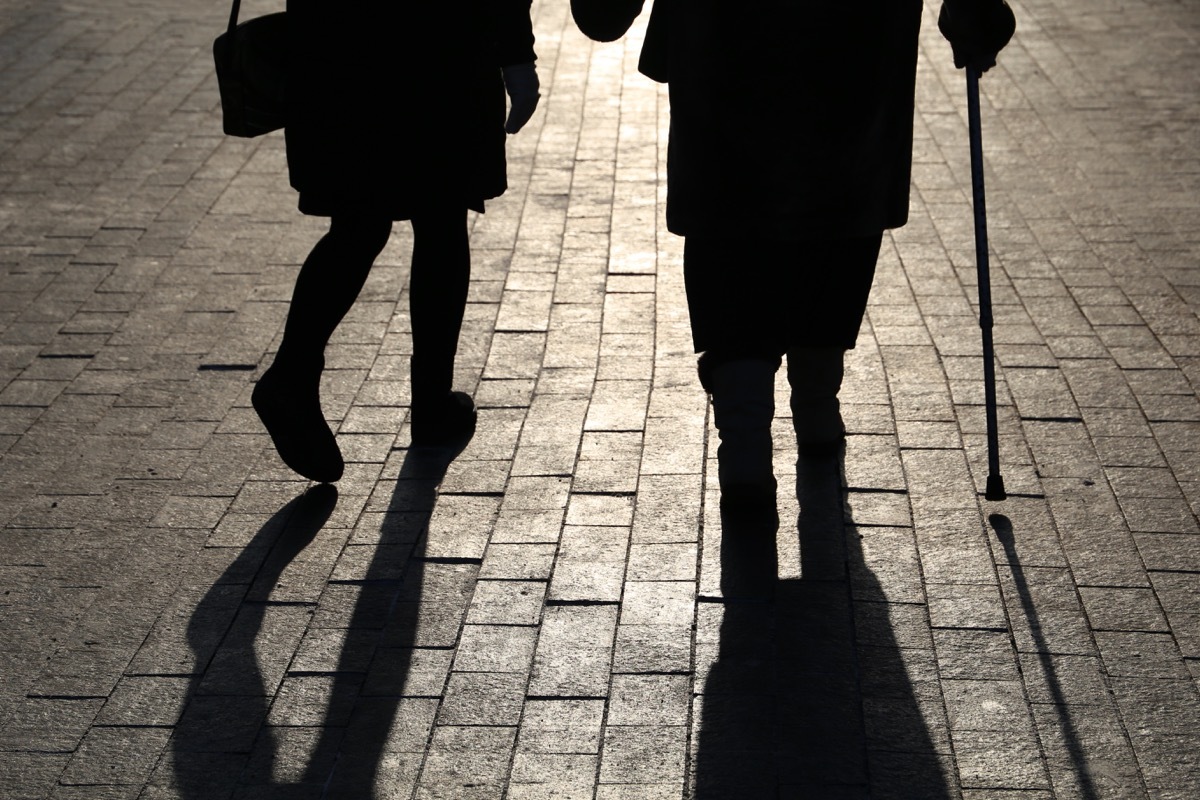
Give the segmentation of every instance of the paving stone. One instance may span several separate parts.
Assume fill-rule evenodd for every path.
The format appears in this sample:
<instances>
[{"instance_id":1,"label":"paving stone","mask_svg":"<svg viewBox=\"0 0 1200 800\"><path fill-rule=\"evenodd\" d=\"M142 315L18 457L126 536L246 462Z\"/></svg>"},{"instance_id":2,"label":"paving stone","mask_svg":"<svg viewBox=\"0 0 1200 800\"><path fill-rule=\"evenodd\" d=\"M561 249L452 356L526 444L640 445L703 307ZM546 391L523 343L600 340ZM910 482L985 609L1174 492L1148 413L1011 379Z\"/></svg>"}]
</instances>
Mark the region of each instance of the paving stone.
<instances>
[{"instance_id":1,"label":"paving stone","mask_svg":"<svg viewBox=\"0 0 1200 800\"><path fill-rule=\"evenodd\" d=\"M1179 570L1189 572L1200 571L1200 559L1194 554L1190 536L1177 534L1135 533L1134 540L1148 570Z\"/></svg>"},{"instance_id":2,"label":"paving stone","mask_svg":"<svg viewBox=\"0 0 1200 800\"><path fill-rule=\"evenodd\" d=\"M895 646L932 651L932 642L926 609L924 605L888 603L864 603L854 608L856 636L863 645L881 647Z\"/></svg>"},{"instance_id":3,"label":"paving stone","mask_svg":"<svg viewBox=\"0 0 1200 800\"><path fill-rule=\"evenodd\" d=\"M692 625L618 625L613 660L613 671L619 673L673 673L685 672L692 666Z\"/></svg>"},{"instance_id":4,"label":"paving stone","mask_svg":"<svg viewBox=\"0 0 1200 800\"><path fill-rule=\"evenodd\" d=\"M1080 593L1093 630L1101 631L1169 632L1167 622L1153 592L1148 589L1113 589L1098 587L1080 587Z\"/></svg>"},{"instance_id":5,"label":"paving stone","mask_svg":"<svg viewBox=\"0 0 1200 800\"><path fill-rule=\"evenodd\" d=\"M567 525L588 526L629 526L633 519L633 498L625 495L596 495L576 494L572 497L566 513L566 521Z\"/></svg>"},{"instance_id":6,"label":"paving stone","mask_svg":"<svg viewBox=\"0 0 1200 800\"><path fill-rule=\"evenodd\" d=\"M453 652L445 648L379 648L367 672L362 689L363 696L434 697L440 695L444 688L451 666Z\"/></svg>"},{"instance_id":7,"label":"paving stone","mask_svg":"<svg viewBox=\"0 0 1200 800\"><path fill-rule=\"evenodd\" d=\"M170 738L170 730L163 728L128 727L94 727L86 736L59 779L61 783L77 785L112 784L141 784L145 782Z\"/></svg>"},{"instance_id":8,"label":"paving stone","mask_svg":"<svg viewBox=\"0 0 1200 800\"><path fill-rule=\"evenodd\" d=\"M527 672L533 653L537 632L531 628L496 625L468 625L463 628L455 659L455 671L486 672Z\"/></svg>"},{"instance_id":9,"label":"paving stone","mask_svg":"<svg viewBox=\"0 0 1200 800\"><path fill-rule=\"evenodd\" d=\"M461 792L468 788L495 786L498 790L507 775L516 728L504 727L437 726L434 730L422 773L421 782L434 796L453 787ZM464 793L458 796L470 796Z\"/></svg>"},{"instance_id":10,"label":"paving stone","mask_svg":"<svg viewBox=\"0 0 1200 800\"><path fill-rule=\"evenodd\" d=\"M518 752L514 757L510 779L513 785L522 786L523 791L518 791L518 797L522 794L532 797L539 796L532 792L532 787L525 789L523 785L541 785L547 789L553 786L553 791L541 796L562 796L581 795L585 792L590 795L593 791L599 758L589 754L535 753Z\"/></svg>"},{"instance_id":11,"label":"paving stone","mask_svg":"<svg viewBox=\"0 0 1200 800\"><path fill-rule=\"evenodd\" d=\"M946 681L943 685L950 728L954 731L974 730L987 731L1022 731L1028 729L1029 721L1023 688L1019 681L985 680L963 680Z\"/></svg>"},{"instance_id":12,"label":"paving stone","mask_svg":"<svg viewBox=\"0 0 1200 800\"><path fill-rule=\"evenodd\" d=\"M1133 750L1121 731L1114 709L1110 706L1073 706L1033 704L1032 709L1038 725L1039 735L1047 752L1047 760L1052 784L1058 796L1076 794L1098 796L1141 796L1143 790Z\"/></svg>"},{"instance_id":13,"label":"paving stone","mask_svg":"<svg viewBox=\"0 0 1200 800\"><path fill-rule=\"evenodd\" d=\"M6 752L61 753L74 753L94 721L103 702L100 698L88 699L65 699L29 698L19 705L0 730L0 749Z\"/></svg>"},{"instance_id":14,"label":"paving stone","mask_svg":"<svg viewBox=\"0 0 1200 800\"><path fill-rule=\"evenodd\" d=\"M607 697L612 654L612 644L616 629L617 611L616 606L557 606L547 608L543 617L528 693L540 697Z\"/></svg>"},{"instance_id":15,"label":"paving stone","mask_svg":"<svg viewBox=\"0 0 1200 800\"><path fill-rule=\"evenodd\" d=\"M582 526L567 524L563 530L547 597L553 601L619 601L625 576L629 536L629 529L621 527Z\"/></svg>"},{"instance_id":16,"label":"paving stone","mask_svg":"<svg viewBox=\"0 0 1200 800\"><path fill-rule=\"evenodd\" d=\"M643 461L642 476L639 481L632 533L634 544L696 542L699 514L700 481L697 474L685 475L660 475L650 473Z\"/></svg>"},{"instance_id":17,"label":"paving stone","mask_svg":"<svg viewBox=\"0 0 1200 800\"><path fill-rule=\"evenodd\" d=\"M616 675L613 679L607 722L609 726L632 725L686 725L688 720L690 693L690 682L687 675Z\"/></svg>"},{"instance_id":18,"label":"paving stone","mask_svg":"<svg viewBox=\"0 0 1200 800\"><path fill-rule=\"evenodd\" d=\"M504 673L488 672L456 673L450 675L437 719L438 725L482 725L487 726L516 725L520 719L527 680L526 673Z\"/></svg>"},{"instance_id":19,"label":"paving stone","mask_svg":"<svg viewBox=\"0 0 1200 800\"><path fill-rule=\"evenodd\" d=\"M625 586L625 591L621 609L621 625L689 625L694 615L695 589L690 582L657 582L628 582Z\"/></svg>"},{"instance_id":20,"label":"paving stone","mask_svg":"<svg viewBox=\"0 0 1200 800\"><path fill-rule=\"evenodd\" d=\"M865 528L849 527L847 533L852 544L850 548L850 575L855 598L865 601L919 603L924 599L919 561L914 533L906 528L869 527Z\"/></svg>"},{"instance_id":21,"label":"paving stone","mask_svg":"<svg viewBox=\"0 0 1200 800\"><path fill-rule=\"evenodd\" d=\"M0 775L6 788L12 791L14 797L22 800L46 797L56 784L70 756L61 754L5 753L0 756Z\"/></svg>"},{"instance_id":22,"label":"paving stone","mask_svg":"<svg viewBox=\"0 0 1200 800\"><path fill-rule=\"evenodd\" d=\"M1188 674L1173 637L1165 633L1154 633L1096 632L1096 640L1108 673L1113 676L1128 676L1166 678L1186 678Z\"/></svg>"},{"instance_id":23,"label":"paving stone","mask_svg":"<svg viewBox=\"0 0 1200 800\"><path fill-rule=\"evenodd\" d=\"M536 625L541 617L546 584L524 581L478 581L467 615L467 623L474 624Z\"/></svg>"},{"instance_id":24,"label":"paving stone","mask_svg":"<svg viewBox=\"0 0 1200 800\"><path fill-rule=\"evenodd\" d=\"M689 543L671 543L669 544L635 544L630 547L629 554L628 576L631 581L670 581L693 580L696 575L697 547Z\"/></svg>"},{"instance_id":25,"label":"paving stone","mask_svg":"<svg viewBox=\"0 0 1200 800\"><path fill-rule=\"evenodd\" d=\"M470 496L445 495L440 498L434 514L430 517L425 548L426 558L482 558L492 526L499 509L499 498Z\"/></svg>"},{"instance_id":26,"label":"paving stone","mask_svg":"<svg viewBox=\"0 0 1200 800\"><path fill-rule=\"evenodd\" d=\"M188 680L181 678L151 677L130 677L122 679L100 709L96 717L96 724L119 726L150 725L170 726L178 722L184 707ZM61 726L61 722L57 722L55 726Z\"/></svg>"},{"instance_id":27,"label":"paving stone","mask_svg":"<svg viewBox=\"0 0 1200 800\"><path fill-rule=\"evenodd\" d=\"M686 728L679 726L606 726L604 733L604 747L599 776L600 783L636 783L643 784L666 783L682 779L684 770L686 734Z\"/></svg>"},{"instance_id":28,"label":"paving stone","mask_svg":"<svg viewBox=\"0 0 1200 800\"><path fill-rule=\"evenodd\" d=\"M938 671L944 680L965 679L992 680L1015 680L1019 677L1017 657L1007 630L949 629L934 629L933 634Z\"/></svg>"},{"instance_id":29,"label":"paving stone","mask_svg":"<svg viewBox=\"0 0 1200 800\"><path fill-rule=\"evenodd\" d=\"M507 580L549 580L554 562L555 548L553 544L504 544L492 542L487 548L479 575L480 579Z\"/></svg>"},{"instance_id":30,"label":"paving stone","mask_svg":"<svg viewBox=\"0 0 1200 800\"><path fill-rule=\"evenodd\" d=\"M931 625L936 628L1003 630L1007 628L1006 612L997 585L949 584L927 583L925 588Z\"/></svg>"},{"instance_id":31,"label":"paving stone","mask_svg":"<svg viewBox=\"0 0 1200 800\"><path fill-rule=\"evenodd\" d=\"M519 751L546 753L573 753L594 754L599 752L604 711L604 700L544 699L528 699L524 706L517 746Z\"/></svg>"},{"instance_id":32,"label":"paving stone","mask_svg":"<svg viewBox=\"0 0 1200 800\"><path fill-rule=\"evenodd\" d=\"M596 787L596 796L598 800L663 800L680 796L684 790L682 783L640 784L601 784Z\"/></svg>"},{"instance_id":33,"label":"paving stone","mask_svg":"<svg viewBox=\"0 0 1200 800\"><path fill-rule=\"evenodd\" d=\"M396 603L383 631L380 645L391 648L447 648L455 645L466 611L464 605L459 602L422 601L414 602ZM390 606L387 596L380 598L383 602L382 612ZM366 620L369 627L372 621Z\"/></svg>"},{"instance_id":34,"label":"paving stone","mask_svg":"<svg viewBox=\"0 0 1200 800\"><path fill-rule=\"evenodd\" d=\"M1018 731L968 731L954 734L955 751L963 787L1009 789L1013 788L1040 789L1049 788L1049 782L1032 730Z\"/></svg>"}]
</instances>

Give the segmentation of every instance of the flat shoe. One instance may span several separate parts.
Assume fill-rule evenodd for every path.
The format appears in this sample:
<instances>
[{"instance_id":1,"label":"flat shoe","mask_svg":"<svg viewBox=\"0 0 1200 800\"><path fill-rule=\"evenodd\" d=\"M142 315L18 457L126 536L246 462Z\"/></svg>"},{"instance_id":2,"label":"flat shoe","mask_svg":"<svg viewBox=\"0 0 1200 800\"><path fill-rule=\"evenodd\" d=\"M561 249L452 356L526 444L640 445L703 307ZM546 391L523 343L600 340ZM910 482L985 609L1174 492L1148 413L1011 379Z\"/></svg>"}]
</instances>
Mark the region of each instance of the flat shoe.
<instances>
[{"instance_id":1,"label":"flat shoe","mask_svg":"<svg viewBox=\"0 0 1200 800\"><path fill-rule=\"evenodd\" d=\"M282 461L290 468L307 479L323 483L331 483L340 479L344 470L344 462L333 433L322 414L318 394L305 392L303 385L312 382L298 380L272 367L261 376L252 393L252 405L263 423Z\"/></svg>"},{"instance_id":2,"label":"flat shoe","mask_svg":"<svg viewBox=\"0 0 1200 800\"><path fill-rule=\"evenodd\" d=\"M477 421L477 412L471 397L464 392L452 392L443 400L434 404L426 403L413 406L411 410L411 441L414 446L431 447L455 445L469 439L474 432Z\"/></svg>"}]
</instances>

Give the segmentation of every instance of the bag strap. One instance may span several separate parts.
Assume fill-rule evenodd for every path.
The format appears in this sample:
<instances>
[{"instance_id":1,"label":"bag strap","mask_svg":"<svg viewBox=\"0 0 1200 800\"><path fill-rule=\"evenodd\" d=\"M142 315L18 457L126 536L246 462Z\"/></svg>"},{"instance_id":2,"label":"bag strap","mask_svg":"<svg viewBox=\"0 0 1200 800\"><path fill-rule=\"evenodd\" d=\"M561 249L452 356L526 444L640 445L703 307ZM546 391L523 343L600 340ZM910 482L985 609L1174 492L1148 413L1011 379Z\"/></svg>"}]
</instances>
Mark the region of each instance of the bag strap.
<instances>
[{"instance_id":1,"label":"bag strap","mask_svg":"<svg viewBox=\"0 0 1200 800\"><path fill-rule=\"evenodd\" d=\"M241 0L233 0L232 5L231 14L228 26L228 32L232 33L237 25L239 14Z\"/></svg>"}]
</instances>

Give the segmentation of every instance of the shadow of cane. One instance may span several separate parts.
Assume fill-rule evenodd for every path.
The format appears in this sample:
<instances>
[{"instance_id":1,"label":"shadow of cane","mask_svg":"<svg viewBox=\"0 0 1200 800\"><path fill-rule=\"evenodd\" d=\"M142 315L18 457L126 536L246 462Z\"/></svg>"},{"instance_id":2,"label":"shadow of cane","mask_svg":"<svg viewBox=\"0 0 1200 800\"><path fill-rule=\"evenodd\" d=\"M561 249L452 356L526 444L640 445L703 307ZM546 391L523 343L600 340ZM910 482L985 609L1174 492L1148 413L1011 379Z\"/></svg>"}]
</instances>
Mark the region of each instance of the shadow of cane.
<instances>
[{"instance_id":1,"label":"shadow of cane","mask_svg":"<svg viewBox=\"0 0 1200 800\"><path fill-rule=\"evenodd\" d=\"M1075 785L1072 790L1083 800L1097 800L1100 796L1092 773L1098 766L1090 763L1071 712L1056 666L1052 648L1047 643L1031 589L1017 551L1012 521L1004 514L991 514L988 520L1003 548L1022 608L1050 702L1041 706L1053 719L1069 759ZM1112 792L1119 792L1119 786L1107 787Z\"/></svg>"},{"instance_id":2,"label":"shadow of cane","mask_svg":"<svg viewBox=\"0 0 1200 800\"><path fill-rule=\"evenodd\" d=\"M874 577L863 565L856 532L844 501L839 460L802 458L797 465L797 494L802 509L796 525L800 540L802 579L775 581L775 555L761 547L762 531L723 524L721 622L716 661L697 664L697 747L692 773L692 796L698 800L895 797L934 800L951 797L943 763L949 748L934 745L893 631L872 621L865 637L859 608L866 603L853 597L848 566L853 565L855 591L869 590ZM765 580L774 586L773 599L747 589Z\"/></svg>"}]
</instances>

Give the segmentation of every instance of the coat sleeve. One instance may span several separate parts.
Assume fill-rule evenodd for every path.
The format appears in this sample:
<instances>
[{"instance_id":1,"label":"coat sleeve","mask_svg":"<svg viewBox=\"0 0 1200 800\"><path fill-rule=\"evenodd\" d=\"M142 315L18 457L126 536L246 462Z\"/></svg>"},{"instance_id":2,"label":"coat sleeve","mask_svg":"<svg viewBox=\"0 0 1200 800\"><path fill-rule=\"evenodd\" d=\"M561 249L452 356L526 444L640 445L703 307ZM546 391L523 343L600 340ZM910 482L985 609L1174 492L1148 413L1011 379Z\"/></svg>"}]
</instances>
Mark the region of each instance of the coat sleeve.
<instances>
[{"instance_id":1,"label":"coat sleeve","mask_svg":"<svg viewBox=\"0 0 1200 800\"><path fill-rule=\"evenodd\" d=\"M639 71L653 80L662 83L670 82L670 72L669 29L672 4L671 0L656 0L652 8L639 61Z\"/></svg>"},{"instance_id":2,"label":"coat sleeve","mask_svg":"<svg viewBox=\"0 0 1200 800\"><path fill-rule=\"evenodd\" d=\"M490 36L495 62L498 66L507 66L534 62L536 58L534 47L535 41L530 13L532 0L484 0L476 5L483 11Z\"/></svg>"}]
</instances>

